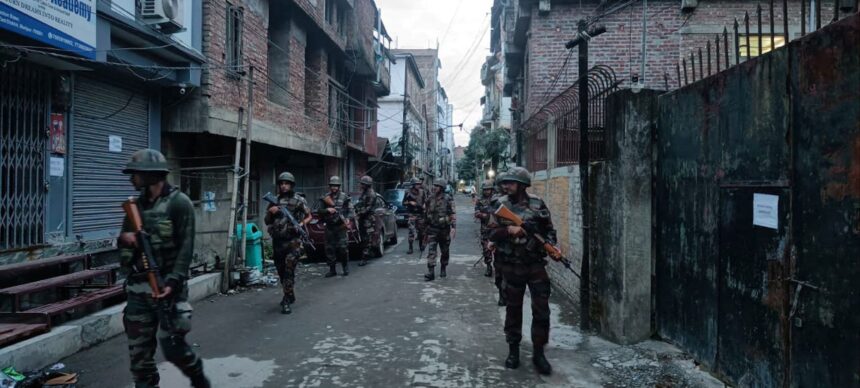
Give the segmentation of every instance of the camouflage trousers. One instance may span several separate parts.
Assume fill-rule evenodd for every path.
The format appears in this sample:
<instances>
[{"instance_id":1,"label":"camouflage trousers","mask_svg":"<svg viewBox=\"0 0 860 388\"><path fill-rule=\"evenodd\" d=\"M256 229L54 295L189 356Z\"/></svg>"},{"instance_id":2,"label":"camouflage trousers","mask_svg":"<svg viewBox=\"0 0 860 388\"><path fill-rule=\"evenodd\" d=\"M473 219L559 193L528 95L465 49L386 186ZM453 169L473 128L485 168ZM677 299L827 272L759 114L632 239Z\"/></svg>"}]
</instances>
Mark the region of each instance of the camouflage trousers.
<instances>
[{"instance_id":1,"label":"camouflage trousers","mask_svg":"<svg viewBox=\"0 0 860 388\"><path fill-rule=\"evenodd\" d=\"M330 266L340 262L344 265L346 265L348 261L348 235L346 229L339 225L339 226L332 228L326 228L325 233L325 251L327 259L327 262Z\"/></svg>"},{"instance_id":2,"label":"camouflage trousers","mask_svg":"<svg viewBox=\"0 0 860 388\"><path fill-rule=\"evenodd\" d=\"M419 249L423 251L424 245L424 236L426 233L423 218L419 217L415 215L410 215L408 219L408 226L409 230L408 235L408 239L409 243L413 243L417 238L419 242Z\"/></svg>"},{"instance_id":3,"label":"camouflage trousers","mask_svg":"<svg viewBox=\"0 0 860 388\"><path fill-rule=\"evenodd\" d=\"M378 241L377 239L380 238L376 232L375 223L373 219L368 220L361 220L360 223L359 233L361 240L360 247L362 261L371 258L370 252L371 246L376 246Z\"/></svg>"},{"instance_id":4,"label":"camouflage trousers","mask_svg":"<svg viewBox=\"0 0 860 388\"><path fill-rule=\"evenodd\" d=\"M427 230L428 248L427 261L427 265L431 267L436 265L437 250L441 251L440 260L442 267L447 266L449 262L449 250L451 239L450 235L451 231L450 227L437 228L430 226Z\"/></svg>"},{"instance_id":5,"label":"camouflage trousers","mask_svg":"<svg viewBox=\"0 0 860 388\"><path fill-rule=\"evenodd\" d=\"M522 338L522 320L524 296L527 286L530 292L532 315L531 337L533 345L540 346L547 344L549 339L550 319L549 297L551 292L550 280L545 268L545 262L536 262L525 264L500 263L497 268L503 275L503 284L505 297L507 302L504 330L508 344L519 344Z\"/></svg>"},{"instance_id":6,"label":"camouflage trousers","mask_svg":"<svg viewBox=\"0 0 860 388\"><path fill-rule=\"evenodd\" d=\"M129 292L123 318L123 322L128 341L130 360L130 368L136 388L158 387L160 379L155 359L157 343L161 344L162 353L167 360L172 363L189 378L203 375L203 362L186 342L185 337L191 330L191 321L192 309L187 300L187 290L183 290L177 297L174 306L167 315L160 311L156 302L149 293ZM135 288L136 284L130 284L129 288Z\"/></svg>"},{"instance_id":7,"label":"camouflage trousers","mask_svg":"<svg viewBox=\"0 0 860 388\"><path fill-rule=\"evenodd\" d=\"M305 257L304 248L300 238L277 240L273 242L273 259L283 290L283 301L290 304L295 303L295 294L294 290L295 280L295 273L299 260Z\"/></svg>"},{"instance_id":8,"label":"camouflage trousers","mask_svg":"<svg viewBox=\"0 0 860 388\"><path fill-rule=\"evenodd\" d=\"M489 248L489 243L490 241L486 239L481 240L482 255L484 263L489 267L494 266L495 268L494 276L495 284L499 292L503 292L503 285L502 272L499 267L498 262L494 263L494 259L493 250Z\"/></svg>"}]
</instances>

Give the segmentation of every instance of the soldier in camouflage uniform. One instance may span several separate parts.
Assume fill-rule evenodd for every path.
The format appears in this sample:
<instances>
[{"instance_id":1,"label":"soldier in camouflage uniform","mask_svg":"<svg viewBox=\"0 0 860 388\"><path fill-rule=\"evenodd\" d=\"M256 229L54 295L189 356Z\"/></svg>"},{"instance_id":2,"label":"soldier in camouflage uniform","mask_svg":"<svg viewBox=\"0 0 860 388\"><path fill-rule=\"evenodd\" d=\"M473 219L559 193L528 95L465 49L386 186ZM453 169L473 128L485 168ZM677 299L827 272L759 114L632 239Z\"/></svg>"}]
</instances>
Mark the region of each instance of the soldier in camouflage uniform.
<instances>
[{"instance_id":1,"label":"soldier in camouflage uniform","mask_svg":"<svg viewBox=\"0 0 860 388\"><path fill-rule=\"evenodd\" d=\"M480 228L482 253L486 269L485 276L489 277L493 277L494 273L493 268L493 252L495 248L488 238L488 234L490 230L488 226L490 218L492 214L494 203L499 198L495 193L495 187L492 179L482 183L482 196L476 201L475 208L475 217L482 223ZM496 268L495 275L495 284L499 292L498 306L505 306L505 302L502 284L502 273Z\"/></svg>"},{"instance_id":2,"label":"soldier in camouflage uniform","mask_svg":"<svg viewBox=\"0 0 860 388\"><path fill-rule=\"evenodd\" d=\"M299 261L306 256L300 233L280 211L280 207L285 207L302 227L311 220L311 213L305 199L294 192L295 179L292 173L285 172L280 174L277 181L278 187L278 197L279 205L270 205L265 218L265 222L269 227L269 233L273 240L273 258L283 289L283 297L280 303L283 315L292 313L290 305L296 302L294 289L295 279L295 271Z\"/></svg>"},{"instance_id":3,"label":"soldier in camouflage uniform","mask_svg":"<svg viewBox=\"0 0 860 388\"><path fill-rule=\"evenodd\" d=\"M433 281L435 277L435 271L437 248L441 251L440 264L441 262L440 277L445 278L447 274L446 270L449 260L449 249L450 243L456 232L456 218L454 201L452 197L445 193L446 182L440 178L434 181L433 193L426 201L425 210L426 214L428 245L428 252L427 259L428 273L424 276L426 281Z\"/></svg>"},{"instance_id":4,"label":"soldier in camouflage uniform","mask_svg":"<svg viewBox=\"0 0 860 388\"><path fill-rule=\"evenodd\" d=\"M132 374L134 379L135 387L158 387L160 379L154 358L157 346L156 339L161 344L163 355L189 378L193 387L209 387L210 383L203 373L203 363L184 339L190 329L192 308L188 302L187 281L194 248L195 218L192 202L186 195L165 181L169 171L166 160L160 152L150 149L135 152L123 172L131 176L131 183L142 192L137 201L145 231L150 235L154 258L165 283L162 293L154 298L145 272L136 272L136 263L140 260L142 251L130 220L125 218L119 240L121 263L121 271L127 275L125 287L127 298L123 321L128 340ZM166 315L159 307L159 301L167 301L171 307Z\"/></svg>"},{"instance_id":5,"label":"soldier in camouflage uniform","mask_svg":"<svg viewBox=\"0 0 860 388\"><path fill-rule=\"evenodd\" d=\"M425 223L424 216L424 204L427 196L422 183L418 178L411 178L412 187L405 194L403 201L409 215L408 223L409 229L408 241L409 245L407 254L411 254L414 252L413 247L414 240L418 237L419 245L419 249L423 254L424 248Z\"/></svg>"},{"instance_id":6,"label":"soldier in camouflage uniform","mask_svg":"<svg viewBox=\"0 0 860 388\"><path fill-rule=\"evenodd\" d=\"M325 237L325 249L330 271L324 276L327 278L336 276L336 266L337 260L341 262L343 276L348 276L348 230L350 226L350 221L354 216L354 211L350 196L340 190L342 185L341 178L337 176L332 176L329 183L330 193L319 200L319 216L326 224ZM333 207L325 203L328 197L334 205Z\"/></svg>"},{"instance_id":7,"label":"soldier in camouflage uniform","mask_svg":"<svg viewBox=\"0 0 860 388\"><path fill-rule=\"evenodd\" d=\"M376 218L375 213L377 209L384 208L385 204L383 198L372 188L373 180L370 176L364 176L360 178L360 184L362 193L355 207L355 212L358 220L359 226L361 254L361 262L357 265L362 266L366 265L369 257L371 244L378 246L378 239L382 238L376 230Z\"/></svg>"},{"instance_id":8,"label":"soldier in camouflage uniform","mask_svg":"<svg viewBox=\"0 0 860 388\"><path fill-rule=\"evenodd\" d=\"M522 227L513 225L509 221L491 216L489 238L496 246L497 271L502 271L507 304L504 330L510 351L505 363L506 368L516 369L519 365L519 346L522 336L522 308L525 291L528 286L532 302L532 321L531 336L534 347L533 362L538 372L545 375L551 374L552 369L544 354L544 347L548 343L550 319L549 299L551 287L544 260L546 253L542 246L537 240L526 233L527 229L544 236L549 243L556 245L557 238L549 210L542 199L526 192L531 183L530 173L525 169L520 167L514 167L500 179L503 190L506 194L497 200L497 207L503 205L523 219L524 223Z\"/></svg>"}]
</instances>

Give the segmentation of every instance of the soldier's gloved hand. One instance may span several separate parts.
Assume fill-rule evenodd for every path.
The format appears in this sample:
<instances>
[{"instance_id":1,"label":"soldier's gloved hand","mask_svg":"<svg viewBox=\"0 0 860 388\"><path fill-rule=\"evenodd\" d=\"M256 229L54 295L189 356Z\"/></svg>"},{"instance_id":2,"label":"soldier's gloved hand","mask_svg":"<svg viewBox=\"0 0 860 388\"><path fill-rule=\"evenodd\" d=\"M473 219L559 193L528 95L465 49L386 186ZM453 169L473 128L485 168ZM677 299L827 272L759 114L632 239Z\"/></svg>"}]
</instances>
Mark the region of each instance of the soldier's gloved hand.
<instances>
[{"instance_id":1,"label":"soldier's gloved hand","mask_svg":"<svg viewBox=\"0 0 860 388\"><path fill-rule=\"evenodd\" d=\"M122 246L131 247L137 247L137 242L136 233L126 232L125 233L121 233L119 237L119 241Z\"/></svg>"},{"instance_id":2,"label":"soldier's gloved hand","mask_svg":"<svg viewBox=\"0 0 860 388\"><path fill-rule=\"evenodd\" d=\"M333 214L336 213L336 209L332 208L328 208L326 209L329 214Z\"/></svg>"},{"instance_id":3,"label":"soldier's gloved hand","mask_svg":"<svg viewBox=\"0 0 860 388\"><path fill-rule=\"evenodd\" d=\"M507 231L509 236L514 237L521 237L519 236L525 235L525 230L521 227L512 225L507 227Z\"/></svg>"},{"instance_id":4,"label":"soldier's gloved hand","mask_svg":"<svg viewBox=\"0 0 860 388\"><path fill-rule=\"evenodd\" d=\"M171 298L181 292L182 288L182 283L174 279L169 279L165 281L165 286L161 293L155 299L166 299Z\"/></svg>"},{"instance_id":5,"label":"soldier's gloved hand","mask_svg":"<svg viewBox=\"0 0 860 388\"><path fill-rule=\"evenodd\" d=\"M279 211L278 207L274 206L273 206L268 209L268 212L273 215L277 214Z\"/></svg>"}]
</instances>

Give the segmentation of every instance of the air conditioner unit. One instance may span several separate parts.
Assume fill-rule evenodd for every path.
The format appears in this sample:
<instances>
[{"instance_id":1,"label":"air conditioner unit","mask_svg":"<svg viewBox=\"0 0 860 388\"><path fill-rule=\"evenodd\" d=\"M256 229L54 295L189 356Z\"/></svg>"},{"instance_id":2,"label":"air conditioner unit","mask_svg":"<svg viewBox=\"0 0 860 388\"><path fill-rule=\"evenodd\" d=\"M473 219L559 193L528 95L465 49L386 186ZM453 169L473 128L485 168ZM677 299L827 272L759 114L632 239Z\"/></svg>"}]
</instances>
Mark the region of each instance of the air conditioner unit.
<instances>
[{"instance_id":1,"label":"air conditioner unit","mask_svg":"<svg viewBox=\"0 0 860 388\"><path fill-rule=\"evenodd\" d=\"M183 16L184 0L137 0L137 15L138 19L149 25L153 25L165 34L171 34L183 31L184 29L182 24Z\"/></svg>"}]
</instances>

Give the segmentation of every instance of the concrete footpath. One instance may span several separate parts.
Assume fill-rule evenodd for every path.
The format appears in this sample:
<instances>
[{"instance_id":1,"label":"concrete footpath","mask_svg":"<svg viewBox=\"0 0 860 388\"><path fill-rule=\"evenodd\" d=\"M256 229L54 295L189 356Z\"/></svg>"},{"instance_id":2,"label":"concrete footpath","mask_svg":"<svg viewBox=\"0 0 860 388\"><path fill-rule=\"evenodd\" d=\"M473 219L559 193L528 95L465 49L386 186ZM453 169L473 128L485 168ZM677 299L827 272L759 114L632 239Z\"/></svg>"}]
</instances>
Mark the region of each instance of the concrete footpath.
<instances>
[{"instance_id":1,"label":"concrete footpath","mask_svg":"<svg viewBox=\"0 0 860 388\"><path fill-rule=\"evenodd\" d=\"M105 341L124 332L122 317L122 312L126 303L122 303L77 320L53 327L50 332L29 339L0 349L0 367L12 366L19 371L37 370L50 365L64 358ZM195 277L189 281L189 299L194 302L219 292L221 281L221 273L212 273Z\"/></svg>"},{"instance_id":2,"label":"concrete footpath","mask_svg":"<svg viewBox=\"0 0 860 388\"><path fill-rule=\"evenodd\" d=\"M405 242L388 250L384 258L374 260L366 267L353 266L349 277L322 278L327 266L321 263L300 265L293 315L280 315L278 287L254 289L234 295L217 295L194 303L193 330L187 339L204 360L206 372L215 387L247 388L266 387L635 387L724 387L721 383L699 369L688 355L665 343L649 341L633 346L620 346L581 331L575 325L576 310L562 296L552 296L552 330L547 355L556 370L552 376L537 376L531 363L531 345L526 337L521 346L523 366L515 370L504 369L507 347L502 330L505 309L496 306L496 292L492 280L483 276L483 266L472 267L480 253L476 238L477 226L471 219L472 207L466 198L458 194L458 235L454 242L448 278L429 282L422 280L427 264L415 254L407 255ZM126 340L122 335L64 359L66 371L80 373L79 387L131 387ZM188 381L158 353L157 359L164 387L188 387ZM524 331L528 334L532 316L526 301ZM399 236L405 240L406 229L399 229Z\"/></svg>"}]
</instances>

